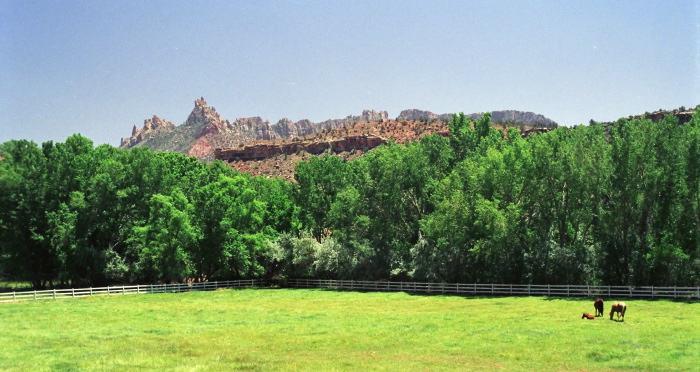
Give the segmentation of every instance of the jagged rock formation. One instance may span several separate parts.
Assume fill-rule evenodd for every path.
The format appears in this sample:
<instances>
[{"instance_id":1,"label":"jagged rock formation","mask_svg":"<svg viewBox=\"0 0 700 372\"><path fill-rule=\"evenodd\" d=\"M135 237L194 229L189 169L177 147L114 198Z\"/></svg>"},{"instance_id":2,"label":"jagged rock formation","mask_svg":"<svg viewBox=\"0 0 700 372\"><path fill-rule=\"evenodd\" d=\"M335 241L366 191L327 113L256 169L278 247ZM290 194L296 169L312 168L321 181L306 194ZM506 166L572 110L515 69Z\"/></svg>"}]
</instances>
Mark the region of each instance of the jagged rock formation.
<instances>
[{"instance_id":1,"label":"jagged rock formation","mask_svg":"<svg viewBox=\"0 0 700 372\"><path fill-rule=\"evenodd\" d=\"M140 130L134 126L131 137L122 139L121 148L129 148L137 146L146 146L157 151L170 151L184 153L205 161L214 160L214 148L236 148L241 145L260 140L273 141L288 139L297 139L321 132L350 126L360 122L373 123L387 123L391 122L386 111L364 110L361 115L329 120L318 123L305 119L295 122L285 118L273 125L259 117L239 118L233 122L223 119L214 107L210 107L203 97L195 100L193 109L183 125L177 126L154 115L152 119L144 120L144 127ZM452 118L451 114L436 115L432 111L414 110L403 110L399 117L403 121L410 121L427 119L446 122ZM529 113L520 113L516 111L506 111L503 117L516 121L531 117L540 122L552 122L542 116ZM405 138L415 138L419 133L403 133L400 129L395 137L391 137L396 141L401 141ZM433 130L427 127L414 127L420 132ZM495 112L492 117L496 120L500 116ZM471 114L478 118L483 114Z\"/></svg>"},{"instance_id":2,"label":"jagged rock formation","mask_svg":"<svg viewBox=\"0 0 700 372\"><path fill-rule=\"evenodd\" d=\"M220 115L216 111L214 107L209 107L203 97L202 98L195 100L195 106L184 125L187 126L193 126L201 123L205 124L199 136L202 136L210 133L214 133L227 130L225 129L231 124L227 121L224 121Z\"/></svg>"},{"instance_id":3,"label":"jagged rock formation","mask_svg":"<svg viewBox=\"0 0 700 372\"><path fill-rule=\"evenodd\" d=\"M239 118L232 123L228 120L223 119L214 107L210 107L203 97L195 100L193 109L184 124L178 127L154 115L152 119L144 120L144 127L140 130L134 125L131 137L122 139L120 148L128 148L139 146L146 146L158 151L171 151L180 152L206 160L213 160L213 149L219 147L234 147L244 143L259 140L273 141L278 139L303 137L325 130L333 129L352 124L359 121L384 121L389 119L386 111L380 112L373 110L365 110L360 116L349 116L343 119L328 120L317 124L305 119L295 122L285 118L273 125L259 117Z\"/></svg>"},{"instance_id":4,"label":"jagged rock formation","mask_svg":"<svg viewBox=\"0 0 700 372\"><path fill-rule=\"evenodd\" d=\"M168 132L172 130L176 127L173 123L166 121L155 115L150 119L145 119L143 127L140 131L134 124L131 137L121 139L121 147L131 147L140 142L141 142L158 133Z\"/></svg>"},{"instance_id":5,"label":"jagged rock formation","mask_svg":"<svg viewBox=\"0 0 700 372\"><path fill-rule=\"evenodd\" d=\"M277 135L282 138L290 138L303 137L317 132L317 129L314 123L307 119L301 120L295 123L289 119L285 118L278 121L272 128Z\"/></svg>"},{"instance_id":6,"label":"jagged rock formation","mask_svg":"<svg viewBox=\"0 0 700 372\"><path fill-rule=\"evenodd\" d=\"M554 127L558 126L555 122L541 115L530 112L525 112L514 110L505 110L503 111L495 111L491 112L491 120L494 122L510 122L519 123L525 125L537 125L549 127ZM439 115L429 111L413 109L402 111L396 120L431 120L448 121L452 119L452 114L443 114ZM478 120L484 113L473 113L465 116L473 120Z\"/></svg>"},{"instance_id":7,"label":"jagged rock formation","mask_svg":"<svg viewBox=\"0 0 700 372\"><path fill-rule=\"evenodd\" d=\"M496 122L512 122L521 123L525 125L534 125L546 127L557 127L557 123L549 119L542 115L531 112L525 112L514 110L505 110L501 111L491 111L491 121ZM473 120L478 120L484 113L474 113L474 114L465 115Z\"/></svg>"},{"instance_id":8,"label":"jagged rock formation","mask_svg":"<svg viewBox=\"0 0 700 372\"><path fill-rule=\"evenodd\" d=\"M383 122L388 120L388 113L385 111L378 112L374 110L364 110L360 116L348 116L343 119L339 119L329 120L316 124L317 131L325 130L329 130L346 126L352 124L356 122Z\"/></svg>"},{"instance_id":9,"label":"jagged rock formation","mask_svg":"<svg viewBox=\"0 0 700 372\"><path fill-rule=\"evenodd\" d=\"M427 111L415 109L411 109L407 110L403 110L395 120L438 120L439 116L430 111Z\"/></svg>"}]
</instances>

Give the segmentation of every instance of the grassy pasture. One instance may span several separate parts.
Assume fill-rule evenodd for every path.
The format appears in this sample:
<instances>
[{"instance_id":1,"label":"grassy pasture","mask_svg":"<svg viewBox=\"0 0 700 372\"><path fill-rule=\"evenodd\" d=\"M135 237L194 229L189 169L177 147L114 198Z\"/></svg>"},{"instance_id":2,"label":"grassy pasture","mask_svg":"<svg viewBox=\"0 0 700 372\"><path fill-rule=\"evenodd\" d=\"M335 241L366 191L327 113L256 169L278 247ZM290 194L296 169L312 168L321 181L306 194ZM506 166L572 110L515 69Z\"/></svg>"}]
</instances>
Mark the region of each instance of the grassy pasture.
<instances>
[{"instance_id":1,"label":"grassy pasture","mask_svg":"<svg viewBox=\"0 0 700 372\"><path fill-rule=\"evenodd\" d=\"M0 369L13 371L146 370L182 371L279 370L307 370L322 371L345 370L433 371L452 370L578 370L601 371L623 370L700 371L700 304L663 300L627 300L628 310L625 322L609 321L609 317L581 320L581 312L594 313L592 299L529 297L471 297L414 295L403 293L366 293L319 290L280 290L258 289L87 298L53 301L31 301L0 304ZM606 313L612 302L610 298L606 303Z\"/></svg>"}]
</instances>

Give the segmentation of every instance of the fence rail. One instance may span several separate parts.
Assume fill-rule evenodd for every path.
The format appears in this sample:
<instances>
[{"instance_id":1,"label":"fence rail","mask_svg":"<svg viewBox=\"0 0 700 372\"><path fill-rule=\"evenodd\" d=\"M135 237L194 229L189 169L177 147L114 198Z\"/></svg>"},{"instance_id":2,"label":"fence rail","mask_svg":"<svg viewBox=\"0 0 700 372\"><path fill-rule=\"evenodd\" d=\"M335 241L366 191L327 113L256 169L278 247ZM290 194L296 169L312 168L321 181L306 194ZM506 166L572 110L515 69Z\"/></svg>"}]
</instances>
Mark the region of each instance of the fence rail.
<instances>
[{"instance_id":1,"label":"fence rail","mask_svg":"<svg viewBox=\"0 0 700 372\"><path fill-rule=\"evenodd\" d=\"M264 285L264 280L260 279L251 279L247 280L223 281L195 283L159 284L149 285L131 285L104 287L61 289L34 291L12 292L0 293L0 302L4 302L28 300L55 299L53 300L92 296L125 295L138 294L169 293L176 293L192 291L204 291L215 290L221 288L246 288Z\"/></svg>"},{"instance_id":2,"label":"fence rail","mask_svg":"<svg viewBox=\"0 0 700 372\"><path fill-rule=\"evenodd\" d=\"M292 288L323 288L343 290L382 291L394 292L398 291L407 292L470 295L512 295L535 296L579 297L618 297L675 298L700 299L700 287L696 287L618 286L561 285L533 285L438 283L370 281L330 280L306 279L289 279L280 282L280 285Z\"/></svg>"},{"instance_id":3,"label":"fence rail","mask_svg":"<svg viewBox=\"0 0 700 372\"><path fill-rule=\"evenodd\" d=\"M289 288L322 288L338 290L401 292L465 295L553 296L558 297L624 297L700 299L700 287L612 286L560 285L472 284L374 281L301 279L274 280L250 279L245 280L149 285L136 285L71 289L62 289L0 293L0 302L48 299L55 300L91 296L100 296L163 293L173 293L215 290L221 288L245 288L274 285Z\"/></svg>"}]
</instances>

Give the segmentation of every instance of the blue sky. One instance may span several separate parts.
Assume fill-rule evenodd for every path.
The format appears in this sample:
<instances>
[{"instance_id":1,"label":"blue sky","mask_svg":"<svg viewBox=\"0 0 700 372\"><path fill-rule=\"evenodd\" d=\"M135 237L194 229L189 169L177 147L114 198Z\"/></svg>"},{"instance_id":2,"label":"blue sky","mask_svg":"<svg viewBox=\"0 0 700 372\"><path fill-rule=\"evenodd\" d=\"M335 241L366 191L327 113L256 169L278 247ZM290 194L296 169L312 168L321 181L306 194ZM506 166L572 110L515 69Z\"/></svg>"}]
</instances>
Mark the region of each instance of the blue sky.
<instances>
[{"instance_id":1,"label":"blue sky","mask_svg":"<svg viewBox=\"0 0 700 372\"><path fill-rule=\"evenodd\" d=\"M121 137L129 137L132 127L155 114L178 125L185 121L197 98L202 96L226 119L259 116L274 123L281 118L318 121L358 114L365 109L385 110L394 118L404 109L415 108L441 113L490 111L512 109L537 112L565 125L614 120L631 114L700 104L700 0L658 1L358 1L179 1L64 1L0 0L0 142L12 139L62 142L73 133L80 133L98 143L118 145Z\"/></svg>"}]
</instances>

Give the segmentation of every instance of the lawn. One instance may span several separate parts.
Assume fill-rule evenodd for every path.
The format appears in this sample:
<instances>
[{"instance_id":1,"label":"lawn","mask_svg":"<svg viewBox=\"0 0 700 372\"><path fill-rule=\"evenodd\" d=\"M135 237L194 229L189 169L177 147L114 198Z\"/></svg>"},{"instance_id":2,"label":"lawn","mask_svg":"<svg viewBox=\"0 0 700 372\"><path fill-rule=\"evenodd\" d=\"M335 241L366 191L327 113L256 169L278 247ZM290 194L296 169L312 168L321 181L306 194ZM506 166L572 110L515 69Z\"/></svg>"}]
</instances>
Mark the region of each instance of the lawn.
<instances>
[{"instance_id":1,"label":"lawn","mask_svg":"<svg viewBox=\"0 0 700 372\"><path fill-rule=\"evenodd\" d=\"M403 371L480 370L571 370L610 371L614 370L689 371L700 369L700 304L666 300L627 300L628 310L625 322L610 321L608 317L580 320L582 312L594 313L593 299L530 297L470 297L280 289L249 289L206 292L98 297L52 301L31 301L0 304L0 368L13 371L148 370L181 371L279 370L346 371L375 370ZM607 300L606 311L613 301Z\"/></svg>"}]
</instances>

